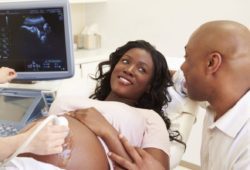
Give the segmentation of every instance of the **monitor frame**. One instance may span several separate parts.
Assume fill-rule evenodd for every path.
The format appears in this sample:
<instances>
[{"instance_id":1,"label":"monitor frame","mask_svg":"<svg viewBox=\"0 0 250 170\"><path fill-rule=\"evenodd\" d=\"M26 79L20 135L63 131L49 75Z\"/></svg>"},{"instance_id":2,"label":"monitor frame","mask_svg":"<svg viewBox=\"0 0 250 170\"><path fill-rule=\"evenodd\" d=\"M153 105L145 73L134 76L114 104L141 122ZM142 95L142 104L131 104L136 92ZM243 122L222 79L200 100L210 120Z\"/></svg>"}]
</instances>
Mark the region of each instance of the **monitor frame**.
<instances>
[{"instance_id":1,"label":"monitor frame","mask_svg":"<svg viewBox=\"0 0 250 170\"><path fill-rule=\"evenodd\" d=\"M70 9L69 1L67 0L37 0L33 1L29 0L17 0L15 1L11 0L9 1L2 1L0 4L0 10L14 10L18 9L23 10L21 9L43 8L49 8L58 7L63 8L64 18L64 29L65 41L67 69L66 71L30 71L18 72L17 70L17 77L14 79L19 81L26 80L30 81L45 80L52 80L68 78L72 77L74 74L74 64L73 45L72 30L71 26L72 26L71 22Z\"/></svg>"}]
</instances>

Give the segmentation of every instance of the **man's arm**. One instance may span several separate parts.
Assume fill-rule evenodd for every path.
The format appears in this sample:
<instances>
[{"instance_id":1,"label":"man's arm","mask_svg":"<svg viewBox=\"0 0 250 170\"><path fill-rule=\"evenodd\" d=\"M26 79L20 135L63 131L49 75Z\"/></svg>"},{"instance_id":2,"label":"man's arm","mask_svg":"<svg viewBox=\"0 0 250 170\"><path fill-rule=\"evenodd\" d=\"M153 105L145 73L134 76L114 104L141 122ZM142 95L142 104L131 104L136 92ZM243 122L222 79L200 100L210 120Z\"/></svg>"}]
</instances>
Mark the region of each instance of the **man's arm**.
<instances>
[{"instance_id":1,"label":"man's arm","mask_svg":"<svg viewBox=\"0 0 250 170\"><path fill-rule=\"evenodd\" d=\"M113 152L110 152L108 153L109 157L119 165L124 168L130 170L164 170L169 169L169 165L166 165L168 166L164 168L161 163L148 153L142 149L131 146L125 138L121 135L119 135L120 140L122 143L127 152L132 159L132 161L125 158Z\"/></svg>"}]
</instances>

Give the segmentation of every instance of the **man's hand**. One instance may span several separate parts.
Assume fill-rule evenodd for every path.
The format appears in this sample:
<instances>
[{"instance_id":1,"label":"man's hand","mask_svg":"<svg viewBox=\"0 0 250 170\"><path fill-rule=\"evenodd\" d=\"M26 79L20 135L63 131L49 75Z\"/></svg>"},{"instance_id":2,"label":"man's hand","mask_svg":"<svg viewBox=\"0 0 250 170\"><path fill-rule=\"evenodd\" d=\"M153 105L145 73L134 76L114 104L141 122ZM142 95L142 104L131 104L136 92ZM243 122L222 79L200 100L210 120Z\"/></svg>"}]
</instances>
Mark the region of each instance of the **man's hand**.
<instances>
[{"instance_id":1,"label":"man's hand","mask_svg":"<svg viewBox=\"0 0 250 170\"><path fill-rule=\"evenodd\" d=\"M120 166L126 169L131 170L163 170L167 169L163 167L159 161L158 161L154 158L148 153L142 149L131 146L125 138L121 135L119 137L123 145L127 152L130 156L132 160L132 161L126 159L114 153L110 152L108 154L111 159Z\"/></svg>"}]
</instances>

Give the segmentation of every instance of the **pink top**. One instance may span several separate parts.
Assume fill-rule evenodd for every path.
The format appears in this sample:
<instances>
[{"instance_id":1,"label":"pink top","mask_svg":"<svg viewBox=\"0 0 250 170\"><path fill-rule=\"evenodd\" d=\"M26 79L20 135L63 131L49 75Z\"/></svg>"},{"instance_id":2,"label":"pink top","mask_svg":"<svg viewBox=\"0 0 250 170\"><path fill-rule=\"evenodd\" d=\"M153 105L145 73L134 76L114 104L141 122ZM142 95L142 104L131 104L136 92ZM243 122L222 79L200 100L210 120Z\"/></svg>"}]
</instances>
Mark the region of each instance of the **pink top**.
<instances>
[{"instance_id":1,"label":"pink top","mask_svg":"<svg viewBox=\"0 0 250 170\"><path fill-rule=\"evenodd\" d=\"M108 101L100 101L91 99L81 96L59 96L52 104L50 109L49 114L55 114L59 115L69 111L73 111L77 109L84 108L95 107L108 121L112 126L127 138L132 145L143 148L147 148L151 147L159 149L165 152L169 156L170 151L170 146L169 135L165 124L163 120L156 112L152 110L135 108L128 105L120 102Z\"/></svg>"}]
</instances>

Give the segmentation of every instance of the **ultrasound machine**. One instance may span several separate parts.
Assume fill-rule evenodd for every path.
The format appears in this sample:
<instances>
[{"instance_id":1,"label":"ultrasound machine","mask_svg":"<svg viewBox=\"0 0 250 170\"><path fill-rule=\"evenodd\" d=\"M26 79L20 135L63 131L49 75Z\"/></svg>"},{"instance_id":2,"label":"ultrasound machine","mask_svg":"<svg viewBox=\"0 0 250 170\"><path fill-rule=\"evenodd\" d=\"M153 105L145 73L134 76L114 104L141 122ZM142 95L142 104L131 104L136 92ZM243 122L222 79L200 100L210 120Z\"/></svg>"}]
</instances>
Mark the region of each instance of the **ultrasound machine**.
<instances>
[{"instance_id":1,"label":"ultrasound machine","mask_svg":"<svg viewBox=\"0 0 250 170\"><path fill-rule=\"evenodd\" d=\"M16 70L17 74L16 80L21 81L42 81L68 78L73 76L74 72L73 47L71 29L70 9L68 0L34 0L36 1L26 0L22 1L16 0L17 1L0 2L0 66L10 67ZM33 120L46 114L50 105L53 100L54 96L41 90L6 88L0 88L0 136L9 136L17 133L28 123Z\"/></svg>"}]
</instances>

